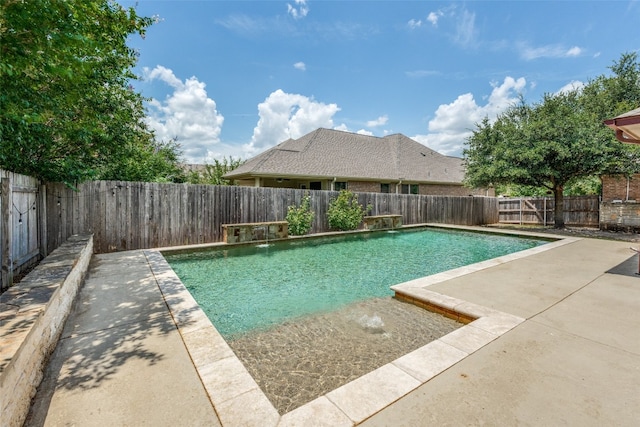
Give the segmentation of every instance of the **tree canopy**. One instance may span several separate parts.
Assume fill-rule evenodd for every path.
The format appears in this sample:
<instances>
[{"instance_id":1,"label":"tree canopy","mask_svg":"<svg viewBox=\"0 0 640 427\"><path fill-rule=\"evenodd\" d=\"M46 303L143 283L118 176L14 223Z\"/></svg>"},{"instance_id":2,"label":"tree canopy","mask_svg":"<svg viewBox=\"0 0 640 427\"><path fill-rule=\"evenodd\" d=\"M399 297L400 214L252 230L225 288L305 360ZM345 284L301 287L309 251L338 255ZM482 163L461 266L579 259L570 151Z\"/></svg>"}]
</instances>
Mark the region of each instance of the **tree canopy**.
<instances>
[{"instance_id":1,"label":"tree canopy","mask_svg":"<svg viewBox=\"0 0 640 427\"><path fill-rule=\"evenodd\" d=\"M626 146L617 141L611 131L602 124L603 120L640 105L640 65L635 54L624 54L621 59L612 66L613 76L601 76L588 83L584 89L555 94L545 94L540 102L529 105L522 100L501 114L492 122L487 118L478 124L468 142L464 153L467 170L466 180L469 185L480 186L513 184L547 189L553 192L555 200L554 222L556 227L563 228L563 196L565 188L587 177L604 174L630 173L637 170L639 157L638 148Z\"/></svg>"},{"instance_id":2,"label":"tree canopy","mask_svg":"<svg viewBox=\"0 0 640 427\"><path fill-rule=\"evenodd\" d=\"M195 184L224 185L231 185L231 181L225 178L224 175L241 166L244 162L244 160L231 156L228 158L223 156L222 160L214 159L214 163L207 163L199 170L195 170L188 173L186 178L188 183Z\"/></svg>"},{"instance_id":3,"label":"tree canopy","mask_svg":"<svg viewBox=\"0 0 640 427\"><path fill-rule=\"evenodd\" d=\"M126 9L114 1L104 0L32 0L26 1L2 0L0 18L0 167L50 181L61 181L70 184L88 179L179 179L180 171L177 162L179 155L178 146L169 142L156 142L151 131L144 124L143 97L132 88L131 81L137 79L132 70L137 61L137 53L127 45L128 37L136 34L142 36L153 22L152 18L138 16L133 8ZM151 167L142 171L145 164Z\"/></svg>"}]
</instances>

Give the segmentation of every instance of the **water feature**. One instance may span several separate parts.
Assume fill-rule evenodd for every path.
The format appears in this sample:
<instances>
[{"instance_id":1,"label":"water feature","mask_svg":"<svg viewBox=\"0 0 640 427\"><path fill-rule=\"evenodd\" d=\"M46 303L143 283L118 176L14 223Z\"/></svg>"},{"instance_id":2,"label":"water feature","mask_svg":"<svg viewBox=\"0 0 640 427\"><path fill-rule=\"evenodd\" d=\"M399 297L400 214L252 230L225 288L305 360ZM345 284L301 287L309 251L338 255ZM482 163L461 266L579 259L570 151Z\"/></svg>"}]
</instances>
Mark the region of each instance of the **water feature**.
<instances>
[{"instance_id":1,"label":"water feature","mask_svg":"<svg viewBox=\"0 0 640 427\"><path fill-rule=\"evenodd\" d=\"M267 225L264 225L260 226L254 226L253 230L254 232L254 236L257 238L254 240L263 240L266 242L256 245L256 247L261 248L267 248L270 246L269 243L269 230ZM256 232L262 228L263 234L262 236L258 236Z\"/></svg>"},{"instance_id":2,"label":"water feature","mask_svg":"<svg viewBox=\"0 0 640 427\"><path fill-rule=\"evenodd\" d=\"M392 296L391 285L537 246L546 241L490 234L431 229L411 229L393 233L381 232L352 234L320 238L271 242L267 251L255 246L242 246L175 255L166 254L167 260L216 327L225 338L235 338L255 329L264 329L290 319L314 313L331 311L363 299Z\"/></svg>"}]
</instances>

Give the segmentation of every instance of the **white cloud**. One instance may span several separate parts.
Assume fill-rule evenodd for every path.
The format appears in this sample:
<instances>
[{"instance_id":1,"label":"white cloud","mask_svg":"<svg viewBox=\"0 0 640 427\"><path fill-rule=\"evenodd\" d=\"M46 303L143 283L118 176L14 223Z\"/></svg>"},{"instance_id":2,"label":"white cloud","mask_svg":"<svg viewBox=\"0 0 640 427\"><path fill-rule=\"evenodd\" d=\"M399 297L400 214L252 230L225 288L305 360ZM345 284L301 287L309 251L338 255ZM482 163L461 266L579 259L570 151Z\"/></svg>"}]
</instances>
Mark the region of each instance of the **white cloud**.
<instances>
[{"instance_id":1,"label":"white cloud","mask_svg":"<svg viewBox=\"0 0 640 427\"><path fill-rule=\"evenodd\" d=\"M295 19L300 19L306 17L309 11L309 9L306 3L306 0L295 0L295 6L292 6L289 2L287 5L287 10L290 15Z\"/></svg>"},{"instance_id":2,"label":"white cloud","mask_svg":"<svg viewBox=\"0 0 640 427\"><path fill-rule=\"evenodd\" d=\"M289 138L296 139L320 127L333 128L333 116L341 109L335 104L326 104L316 101L312 98L297 94L290 94L278 89L269 95L264 102L258 104L259 120L254 130L251 142L243 146L244 152L248 155L254 155Z\"/></svg>"},{"instance_id":3,"label":"white cloud","mask_svg":"<svg viewBox=\"0 0 640 427\"><path fill-rule=\"evenodd\" d=\"M456 24L456 33L454 37L454 41L458 44L463 46L467 46L475 42L476 31L475 26L475 13L472 13L464 9L462 13L458 18L458 22Z\"/></svg>"},{"instance_id":4,"label":"white cloud","mask_svg":"<svg viewBox=\"0 0 640 427\"><path fill-rule=\"evenodd\" d=\"M439 10L435 12L430 12L427 18L427 19L433 26L437 26L439 18L443 16L444 13L441 11Z\"/></svg>"},{"instance_id":5,"label":"white cloud","mask_svg":"<svg viewBox=\"0 0 640 427\"><path fill-rule=\"evenodd\" d=\"M407 25L412 29L418 28L422 25L422 21L420 20L412 19L408 21Z\"/></svg>"},{"instance_id":6,"label":"white cloud","mask_svg":"<svg viewBox=\"0 0 640 427\"><path fill-rule=\"evenodd\" d=\"M460 156L466 140L471 134L476 124L481 122L484 117L494 120L503 111L518 101L518 94L527 86L524 78L515 79L511 77L506 77L501 85L492 84L493 89L485 105L481 106L476 103L473 94L469 93L463 94L451 103L440 105L435 113L435 117L429 122L428 129L430 133L426 135L417 135L412 138L443 154Z\"/></svg>"},{"instance_id":7,"label":"white cloud","mask_svg":"<svg viewBox=\"0 0 640 427\"><path fill-rule=\"evenodd\" d=\"M157 140L168 140L176 138L181 147L186 161L191 162L201 162L220 140L220 132L225 118L217 110L215 101L207 96L205 83L199 81L195 76L183 81L176 77L172 70L159 65L152 70L147 68L143 69L145 79L149 81L160 80L175 89L163 101L152 99L148 104L148 116L144 119L148 126L155 131Z\"/></svg>"},{"instance_id":8,"label":"white cloud","mask_svg":"<svg viewBox=\"0 0 640 427\"><path fill-rule=\"evenodd\" d=\"M303 62L296 62L293 67L299 70L304 71L306 70L306 64Z\"/></svg>"},{"instance_id":9,"label":"white cloud","mask_svg":"<svg viewBox=\"0 0 640 427\"><path fill-rule=\"evenodd\" d=\"M582 53L582 49L579 47L575 46L571 48L566 52L566 56L575 57L573 56L578 56Z\"/></svg>"},{"instance_id":10,"label":"white cloud","mask_svg":"<svg viewBox=\"0 0 640 427\"><path fill-rule=\"evenodd\" d=\"M373 132L363 129L361 129L356 132L356 133L361 135L372 136L373 136Z\"/></svg>"},{"instance_id":11,"label":"white cloud","mask_svg":"<svg viewBox=\"0 0 640 427\"><path fill-rule=\"evenodd\" d=\"M565 85L556 92L556 94L568 93L571 92L576 91L580 91L585 87L585 83L581 81L573 80Z\"/></svg>"},{"instance_id":12,"label":"white cloud","mask_svg":"<svg viewBox=\"0 0 640 427\"><path fill-rule=\"evenodd\" d=\"M388 117L388 115L381 116L374 120L367 121L366 126L371 127L375 127L385 125L388 121Z\"/></svg>"},{"instance_id":13,"label":"white cloud","mask_svg":"<svg viewBox=\"0 0 640 427\"><path fill-rule=\"evenodd\" d=\"M517 46L520 50L520 56L526 60L532 60L540 58L558 58L575 57L584 53L583 49L577 46L572 47L568 49L565 47L558 45L549 45L538 47L531 47L525 44L521 43Z\"/></svg>"}]
</instances>

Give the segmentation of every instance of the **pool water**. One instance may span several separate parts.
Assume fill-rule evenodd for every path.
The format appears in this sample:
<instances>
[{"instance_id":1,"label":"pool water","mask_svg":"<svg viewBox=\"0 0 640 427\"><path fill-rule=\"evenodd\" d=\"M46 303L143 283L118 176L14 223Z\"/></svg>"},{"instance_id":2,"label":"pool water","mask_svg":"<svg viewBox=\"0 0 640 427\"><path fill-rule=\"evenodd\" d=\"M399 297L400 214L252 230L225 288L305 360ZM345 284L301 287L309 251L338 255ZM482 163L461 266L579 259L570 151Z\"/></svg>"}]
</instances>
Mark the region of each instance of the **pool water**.
<instances>
[{"instance_id":1,"label":"pool water","mask_svg":"<svg viewBox=\"0 0 640 427\"><path fill-rule=\"evenodd\" d=\"M165 258L220 333L228 340L250 331L267 328L295 317L338 309L356 301L393 295L390 286L418 278L538 246L547 242L541 240L491 234L433 229L413 229L396 232L361 233L319 238L271 242L268 246L258 245L206 250L183 254L165 254Z\"/></svg>"}]
</instances>

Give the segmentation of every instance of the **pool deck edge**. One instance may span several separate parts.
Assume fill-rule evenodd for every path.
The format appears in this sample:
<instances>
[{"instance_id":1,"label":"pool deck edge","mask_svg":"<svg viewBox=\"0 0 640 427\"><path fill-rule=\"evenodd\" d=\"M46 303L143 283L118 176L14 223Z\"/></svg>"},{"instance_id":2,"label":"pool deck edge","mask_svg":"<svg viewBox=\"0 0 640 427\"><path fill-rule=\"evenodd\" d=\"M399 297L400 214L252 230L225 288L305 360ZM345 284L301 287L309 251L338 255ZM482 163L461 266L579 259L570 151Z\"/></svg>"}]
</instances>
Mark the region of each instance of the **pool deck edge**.
<instances>
[{"instance_id":1,"label":"pool deck edge","mask_svg":"<svg viewBox=\"0 0 640 427\"><path fill-rule=\"evenodd\" d=\"M162 256L162 251L173 251L180 248L164 248L145 251L152 270L211 402L223 425L245 425L288 426L305 424L344 426L359 424L424 384L442 372L522 323L526 319L425 289L430 285L475 272L575 242L579 238L543 235L539 233L505 232L500 234L520 235L554 240L544 245L468 266L399 284L392 287L398 297L466 324L451 333L403 356L292 411L281 416L209 320ZM191 339L194 332L209 337L209 345L219 351L204 355L195 344L202 341ZM454 227L438 224L422 224L436 228L461 229L471 231L494 232L481 227ZM255 410L245 411L248 397ZM171 303L175 298L180 304Z\"/></svg>"}]
</instances>

